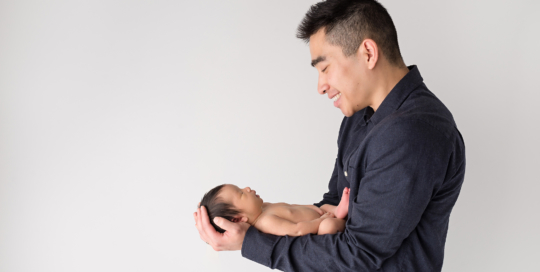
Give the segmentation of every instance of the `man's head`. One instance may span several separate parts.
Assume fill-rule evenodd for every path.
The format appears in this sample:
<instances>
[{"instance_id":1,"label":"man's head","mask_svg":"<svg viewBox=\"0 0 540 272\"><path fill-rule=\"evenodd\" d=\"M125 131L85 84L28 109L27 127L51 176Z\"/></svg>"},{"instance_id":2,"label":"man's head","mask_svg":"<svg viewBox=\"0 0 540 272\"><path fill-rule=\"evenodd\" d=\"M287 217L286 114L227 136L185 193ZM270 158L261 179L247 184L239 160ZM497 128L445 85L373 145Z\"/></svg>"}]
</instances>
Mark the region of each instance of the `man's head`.
<instances>
[{"instance_id":1,"label":"man's head","mask_svg":"<svg viewBox=\"0 0 540 272\"><path fill-rule=\"evenodd\" d=\"M255 218L259 216L262 211L263 200L256 193L256 191L248 187L241 189L234 185L228 184L223 184L212 189L203 196L200 205L206 207L211 223L217 231L222 233L226 231L222 229L213 222L215 217L222 217L233 222L244 222L251 223Z\"/></svg>"},{"instance_id":2,"label":"man's head","mask_svg":"<svg viewBox=\"0 0 540 272\"><path fill-rule=\"evenodd\" d=\"M319 79L318 90L320 94L328 93L329 97L337 99L334 103L346 116L350 116L359 110L373 104L381 85L381 81L393 70L406 69L399 49L396 30L391 18L385 8L375 0L328 0L316 4L312 6L299 26L297 37L309 43L313 66L319 71Z\"/></svg>"}]
</instances>

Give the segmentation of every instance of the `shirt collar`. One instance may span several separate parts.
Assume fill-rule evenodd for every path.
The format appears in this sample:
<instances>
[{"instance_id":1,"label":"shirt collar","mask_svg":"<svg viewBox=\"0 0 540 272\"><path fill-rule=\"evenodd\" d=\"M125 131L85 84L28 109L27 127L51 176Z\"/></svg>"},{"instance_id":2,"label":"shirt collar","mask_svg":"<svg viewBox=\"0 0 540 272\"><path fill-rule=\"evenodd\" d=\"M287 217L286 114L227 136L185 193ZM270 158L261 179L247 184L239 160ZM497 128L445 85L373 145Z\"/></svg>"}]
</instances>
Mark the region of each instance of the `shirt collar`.
<instances>
[{"instance_id":1,"label":"shirt collar","mask_svg":"<svg viewBox=\"0 0 540 272\"><path fill-rule=\"evenodd\" d=\"M396 110L413 90L424 81L416 65L408 66L409 71L394 87L386 97L381 104L375 113L372 108L368 107L363 110L363 117L359 121L359 125L364 125L370 120L376 125L387 116Z\"/></svg>"}]
</instances>

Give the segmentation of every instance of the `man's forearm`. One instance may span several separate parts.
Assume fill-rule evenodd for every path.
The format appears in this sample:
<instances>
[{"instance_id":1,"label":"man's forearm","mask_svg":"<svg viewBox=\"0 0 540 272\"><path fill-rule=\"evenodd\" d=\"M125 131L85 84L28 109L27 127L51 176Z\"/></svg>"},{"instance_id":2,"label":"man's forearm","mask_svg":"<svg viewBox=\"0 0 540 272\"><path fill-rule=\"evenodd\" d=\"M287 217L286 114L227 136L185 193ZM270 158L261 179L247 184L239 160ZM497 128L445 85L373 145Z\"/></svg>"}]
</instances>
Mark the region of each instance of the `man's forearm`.
<instances>
[{"instance_id":1,"label":"man's forearm","mask_svg":"<svg viewBox=\"0 0 540 272\"><path fill-rule=\"evenodd\" d=\"M345 233L341 233L324 235L307 235L295 237L291 236L277 236L261 232L254 227L250 227L246 235L241 252L242 256L273 269L277 269L285 271L373 271L378 269L372 262L371 255L367 255L360 249L352 244L349 244L350 240Z\"/></svg>"}]
</instances>

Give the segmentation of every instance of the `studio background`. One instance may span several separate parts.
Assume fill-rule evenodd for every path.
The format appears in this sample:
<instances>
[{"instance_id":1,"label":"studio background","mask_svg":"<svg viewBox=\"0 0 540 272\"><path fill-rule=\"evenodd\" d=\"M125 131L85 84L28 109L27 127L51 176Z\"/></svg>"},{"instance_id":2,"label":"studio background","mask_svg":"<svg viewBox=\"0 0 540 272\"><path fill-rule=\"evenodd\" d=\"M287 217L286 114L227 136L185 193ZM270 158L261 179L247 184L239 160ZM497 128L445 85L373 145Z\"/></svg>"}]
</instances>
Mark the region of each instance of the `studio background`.
<instances>
[{"instance_id":1,"label":"studio background","mask_svg":"<svg viewBox=\"0 0 540 272\"><path fill-rule=\"evenodd\" d=\"M55 271L267 271L271 270L241 257L240 252L215 252L198 237L192 214L205 191L225 182L254 188L265 201L310 204L319 201L325 193L337 152L338 129L343 116L327 97L316 93L317 73L310 65L309 47L295 37L296 28L313 1L119 1L0 1L0 272ZM417 64L427 86L450 109L465 140L467 152L467 170L461 194L451 216L443 271L540 271L538 262L540 238L538 166L540 101L538 82L540 55L538 1L399 1L381 0L396 24L401 52L407 65Z\"/></svg>"}]
</instances>

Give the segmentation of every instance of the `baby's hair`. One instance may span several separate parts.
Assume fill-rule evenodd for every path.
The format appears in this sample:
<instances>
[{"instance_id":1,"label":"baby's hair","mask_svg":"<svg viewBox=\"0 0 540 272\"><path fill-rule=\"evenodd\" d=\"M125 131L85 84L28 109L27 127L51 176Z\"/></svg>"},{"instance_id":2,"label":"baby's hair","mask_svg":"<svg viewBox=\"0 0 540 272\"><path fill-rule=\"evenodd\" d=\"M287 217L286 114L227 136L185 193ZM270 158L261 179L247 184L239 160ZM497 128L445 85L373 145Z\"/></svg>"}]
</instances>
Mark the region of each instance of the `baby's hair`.
<instances>
[{"instance_id":1,"label":"baby's hair","mask_svg":"<svg viewBox=\"0 0 540 272\"><path fill-rule=\"evenodd\" d=\"M219 232L224 234L225 230L216 225L213 221L215 217L222 217L232 222L236 222L235 216L239 215L240 211L235 208L232 204L225 203L222 198L218 196L225 184L222 184L212 189L204 195L201 201L200 206L205 206L207 210L211 225Z\"/></svg>"}]
</instances>

